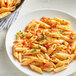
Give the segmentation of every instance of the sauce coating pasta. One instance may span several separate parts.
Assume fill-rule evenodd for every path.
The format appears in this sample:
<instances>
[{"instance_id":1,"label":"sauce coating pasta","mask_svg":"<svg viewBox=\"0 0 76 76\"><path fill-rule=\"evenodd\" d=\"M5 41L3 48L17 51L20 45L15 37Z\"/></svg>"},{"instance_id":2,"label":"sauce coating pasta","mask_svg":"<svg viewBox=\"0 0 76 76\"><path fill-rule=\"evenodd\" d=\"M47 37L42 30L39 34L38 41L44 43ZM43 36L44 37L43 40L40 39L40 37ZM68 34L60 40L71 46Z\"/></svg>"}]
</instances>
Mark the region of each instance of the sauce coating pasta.
<instances>
[{"instance_id":1,"label":"sauce coating pasta","mask_svg":"<svg viewBox=\"0 0 76 76\"><path fill-rule=\"evenodd\" d=\"M2 18L10 14L11 14L11 12L15 10L18 5L20 4L21 0L0 0L0 18Z\"/></svg>"},{"instance_id":2,"label":"sauce coating pasta","mask_svg":"<svg viewBox=\"0 0 76 76\"><path fill-rule=\"evenodd\" d=\"M13 50L13 54L14 58L18 60L21 64L23 66L28 66L33 70L41 74L43 74L43 71L49 72L53 72L55 73L59 72L68 68L69 63L75 59L76 55L76 33L74 32L73 31L71 25L70 27L70 22L62 19L56 18L51 19L51 18L46 17L42 17L39 21L35 19L32 20L25 28L24 32L20 31L16 33L16 40L14 41Z\"/></svg>"}]
</instances>

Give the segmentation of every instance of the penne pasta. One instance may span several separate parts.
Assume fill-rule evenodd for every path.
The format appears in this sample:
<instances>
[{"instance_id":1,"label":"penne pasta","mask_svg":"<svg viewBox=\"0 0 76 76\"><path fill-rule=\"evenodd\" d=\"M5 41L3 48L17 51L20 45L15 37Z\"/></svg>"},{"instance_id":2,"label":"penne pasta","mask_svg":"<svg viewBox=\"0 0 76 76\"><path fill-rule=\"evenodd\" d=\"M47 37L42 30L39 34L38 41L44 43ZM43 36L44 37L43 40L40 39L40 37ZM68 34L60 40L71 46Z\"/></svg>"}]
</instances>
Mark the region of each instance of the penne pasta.
<instances>
[{"instance_id":1,"label":"penne pasta","mask_svg":"<svg viewBox=\"0 0 76 76\"><path fill-rule=\"evenodd\" d=\"M54 68L44 68L43 71L50 72L54 70Z\"/></svg>"},{"instance_id":2,"label":"penne pasta","mask_svg":"<svg viewBox=\"0 0 76 76\"><path fill-rule=\"evenodd\" d=\"M55 56L60 59L62 60L66 60L69 56L69 54L63 53L56 53Z\"/></svg>"},{"instance_id":3,"label":"penne pasta","mask_svg":"<svg viewBox=\"0 0 76 76\"><path fill-rule=\"evenodd\" d=\"M55 69L54 70L55 73L59 72L68 68L67 66L61 66L63 67L59 67Z\"/></svg>"},{"instance_id":4,"label":"penne pasta","mask_svg":"<svg viewBox=\"0 0 76 76\"><path fill-rule=\"evenodd\" d=\"M70 31L72 31L71 26L59 25L56 26L56 27L63 30L68 31L72 32Z\"/></svg>"},{"instance_id":5,"label":"penne pasta","mask_svg":"<svg viewBox=\"0 0 76 76\"><path fill-rule=\"evenodd\" d=\"M45 23L44 23L40 21L35 20L37 21L35 22L40 24L40 27L48 29L46 28L50 28L50 26Z\"/></svg>"},{"instance_id":6,"label":"penne pasta","mask_svg":"<svg viewBox=\"0 0 76 76\"><path fill-rule=\"evenodd\" d=\"M10 12L5 12L0 14L0 18L2 18L12 13Z\"/></svg>"},{"instance_id":7,"label":"penne pasta","mask_svg":"<svg viewBox=\"0 0 76 76\"><path fill-rule=\"evenodd\" d=\"M17 51L26 51L27 53L27 48L18 47L14 49Z\"/></svg>"},{"instance_id":8,"label":"penne pasta","mask_svg":"<svg viewBox=\"0 0 76 76\"><path fill-rule=\"evenodd\" d=\"M42 69L33 65L30 65L30 68L35 71L41 74L43 74L42 70L40 70Z\"/></svg>"},{"instance_id":9,"label":"penne pasta","mask_svg":"<svg viewBox=\"0 0 76 76\"><path fill-rule=\"evenodd\" d=\"M21 0L0 0L0 18L2 18L9 15L10 13L11 15L11 12L15 10L17 6L21 3Z\"/></svg>"},{"instance_id":10,"label":"penne pasta","mask_svg":"<svg viewBox=\"0 0 76 76\"><path fill-rule=\"evenodd\" d=\"M33 44L33 46L32 47L36 49L39 49L39 46L43 52L47 52L47 49L43 46L37 44Z\"/></svg>"},{"instance_id":11,"label":"penne pasta","mask_svg":"<svg viewBox=\"0 0 76 76\"><path fill-rule=\"evenodd\" d=\"M18 61L21 62L22 60L22 55L19 51L18 57Z\"/></svg>"},{"instance_id":12,"label":"penne pasta","mask_svg":"<svg viewBox=\"0 0 76 76\"><path fill-rule=\"evenodd\" d=\"M72 27L71 27L69 22L68 21L57 18L52 18L54 19L43 17L42 17L39 22L37 19L33 19L25 28L25 31L24 32L20 31L16 33L16 40L13 42L14 44L12 48L13 48L13 54L14 58L18 60L21 64L23 66L29 66L31 70L32 70L40 74L43 74L43 71L48 72L52 72L56 73L61 71L67 69L70 63L71 62L76 59L76 33L72 31ZM8 6L11 6L11 3L9 3ZM21 1L19 0L18 4ZM17 0L13 1L15 2ZM16 3L15 4L16 6Z\"/></svg>"},{"instance_id":13,"label":"penne pasta","mask_svg":"<svg viewBox=\"0 0 76 76\"><path fill-rule=\"evenodd\" d=\"M69 21L65 20L64 20L56 17L52 19L57 20L55 21L59 22L64 25L69 25L71 23Z\"/></svg>"},{"instance_id":14,"label":"penne pasta","mask_svg":"<svg viewBox=\"0 0 76 76\"><path fill-rule=\"evenodd\" d=\"M24 66L28 65L33 62L33 59L23 59L21 65Z\"/></svg>"},{"instance_id":15,"label":"penne pasta","mask_svg":"<svg viewBox=\"0 0 76 76\"><path fill-rule=\"evenodd\" d=\"M52 43L52 44L63 43L65 41L63 40L54 40Z\"/></svg>"},{"instance_id":16,"label":"penne pasta","mask_svg":"<svg viewBox=\"0 0 76 76\"><path fill-rule=\"evenodd\" d=\"M75 50L76 48L76 42L75 40L72 44L71 48L73 49L71 50Z\"/></svg>"},{"instance_id":17,"label":"penne pasta","mask_svg":"<svg viewBox=\"0 0 76 76\"><path fill-rule=\"evenodd\" d=\"M56 45L54 44L55 45L51 45L53 46L49 48L48 51L48 55L49 55L56 49Z\"/></svg>"}]
</instances>

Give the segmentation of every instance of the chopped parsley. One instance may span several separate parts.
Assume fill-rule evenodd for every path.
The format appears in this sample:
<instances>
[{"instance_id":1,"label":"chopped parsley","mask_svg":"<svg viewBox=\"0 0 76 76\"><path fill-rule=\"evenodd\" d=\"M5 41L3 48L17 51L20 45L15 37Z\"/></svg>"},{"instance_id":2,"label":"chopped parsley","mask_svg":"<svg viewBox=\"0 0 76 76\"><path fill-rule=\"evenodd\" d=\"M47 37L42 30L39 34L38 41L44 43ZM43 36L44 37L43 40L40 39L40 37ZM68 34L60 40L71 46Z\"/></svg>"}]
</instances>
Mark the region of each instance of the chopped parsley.
<instances>
[{"instance_id":1,"label":"chopped parsley","mask_svg":"<svg viewBox=\"0 0 76 76\"><path fill-rule=\"evenodd\" d=\"M57 33L61 38L61 36L60 32L57 32Z\"/></svg>"},{"instance_id":2,"label":"chopped parsley","mask_svg":"<svg viewBox=\"0 0 76 76\"><path fill-rule=\"evenodd\" d=\"M20 33L23 34L23 32Z\"/></svg>"},{"instance_id":3,"label":"chopped parsley","mask_svg":"<svg viewBox=\"0 0 76 76\"><path fill-rule=\"evenodd\" d=\"M23 38L24 36L23 32L19 31L22 36Z\"/></svg>"},{"instance_id":4,"label":"chopped parsley","mask_svg":"<svg viewBox=\"0 0 76 76\"><path fill-rule=\"evenodd\" d=\"M20 34L17 33L16 35L18 36Z\"/></svg>"},{"instance_id":5,"label":"chopped parsley","mask_svg":"<svg viewBox=\"0 0 76 76\"><path fill-rule=\"evenodd\" d=\"M61 30L60 33L61 31L61 33L65 31Z\"/></svg>"},{"instance_id":6,"label":"chopped parsley","mask_svg":"<svg viewBox=\"0 0 76 76\"><path fill-rule=\"evenodd\" d=\"M41 40L43 40L47 38L47 36L43 35L41 38Z\"/></svg>"},{"instance_id":7,"label":"chopped parsley","mask_svg":"<svg viewBox=\"0 0 76 76\"><path fill-rule=\"evenodd\" d=\"M24 37L24 34L22 34L22 37Z\"/></svg>"},{"instance_id":8,"label":"chopped parsley","mask_svg":"<svg viewBox=\"0 0 76 76\"><path fill-rule=\"evenodd\" d=\"M60 53L60 51L57 51L57 53Z\"/></svg>"},{"instance_id":9,"label":"chopped parsley","mask_svg":"<svg viewBox=\"0 0 76 76\"><path fill-rule=\"evenodd\" d=\"M48 61L51 62L51 60Z\"/></svg>"},{"instance_id":10,"label":"chopped parsley","mask_svg":"<svg viewBox=\"0 0 76 76\"><path fill-rule=\"evenodd\" d=\"M39 44L38 48L40 49L41 47Z\"/></svg>"},{"instance_id":11,"label":"chopped parsley","mask_svg":"<svg viewBox=\"0 0 76 76\"><path fill-rule=\"evenodd\" d=\"M52 30L49 31L52 33Z\"/></svg>"},{"instance_id":12,"label":"chopped parsley","mask_svg":"<svg viewBox=\"0 0 76 76\"><path fill-rule=\"evenodd\" d=\"M57 32L57 34L60 34L60 32Z\"/></svg>"},{"instance_id":13,"label":"chopped parsley","mask_svg":"<svg viewBox=\"0 0 76 76\"><path fill-rule=\"evenodd\" d=\"M34 49L30 52L35 52L37 50L35 49Z\"/></svg>"},{"instance_id":14,"label":"chopped parsley","mask_svg":"<svg viewBox=\"0 0 76 76\"><path fill-rule=\"evenodd\" d=\"M48 53L48 52L49 51L45 52Z\"/></svg>"},{"instance_id":15,"label":"chopped parsley","mask_svg":"<svg viewBox=\"0 0 76 76\"><path fill-rule=\"evenodd\" d=\"M66 48L66 47L65 45L60 48L64 49Z\"/></svg>"},{"instance_id":16,"label":"chopped parsley","mask_svg":"<svg viewBox=\"0 0 76 76\"><path fill-rule=\"evenodd\" d=\"M22 30L18 31L21 32L21 31Z\"/></svg>"},{"instance_id":17,"label":"chopped parsley","mask_svg":"<svg viewBox=\"0 0 76 76\"><path fill-rule=\"evenodd\" d=\"M56 55L53 56L56 57Z\"/></svg>"}]
</instances>

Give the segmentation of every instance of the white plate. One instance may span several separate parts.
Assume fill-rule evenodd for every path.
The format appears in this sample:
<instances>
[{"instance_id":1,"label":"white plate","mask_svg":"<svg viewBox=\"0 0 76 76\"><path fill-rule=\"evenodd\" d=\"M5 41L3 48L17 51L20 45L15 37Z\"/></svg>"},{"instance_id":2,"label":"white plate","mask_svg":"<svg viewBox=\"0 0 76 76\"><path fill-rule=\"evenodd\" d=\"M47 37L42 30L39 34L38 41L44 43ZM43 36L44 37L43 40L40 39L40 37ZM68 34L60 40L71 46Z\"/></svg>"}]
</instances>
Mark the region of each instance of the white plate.
<instances>
[{"instance_id":1,"label":"white plate","mask_svg":"<svg viewBox=\"0 0 76 76\"><path fill-rule=\"evenodd\" d=\"M25 67L21 66L19 62L13 58L12 52L12 48L13 42L16 38L16 33L21 30L22 31L24 31L25 26L33 19L35 18L39 19L43 16L52 18L55 17L56 17L68 20L70 21L72 26L74 29L75 32L76 28L76 19L70 15L65 13L61 11L55 10L45 9L41 9L43 10L37 10L33 11L30 13L26 15L25 15L19 19L16 20L16 22L14 22L8 31L6 38L6 50L9 57L12 62L17 68L23 72L28 75L35 76L64 76L69 75L76 71L76 61L74 61L69 65L68 69L65 70L61 72L55 74L49 73L44 72L43 75L41 75L31 70L27 67Z\"/></svg>"}]
</instances>

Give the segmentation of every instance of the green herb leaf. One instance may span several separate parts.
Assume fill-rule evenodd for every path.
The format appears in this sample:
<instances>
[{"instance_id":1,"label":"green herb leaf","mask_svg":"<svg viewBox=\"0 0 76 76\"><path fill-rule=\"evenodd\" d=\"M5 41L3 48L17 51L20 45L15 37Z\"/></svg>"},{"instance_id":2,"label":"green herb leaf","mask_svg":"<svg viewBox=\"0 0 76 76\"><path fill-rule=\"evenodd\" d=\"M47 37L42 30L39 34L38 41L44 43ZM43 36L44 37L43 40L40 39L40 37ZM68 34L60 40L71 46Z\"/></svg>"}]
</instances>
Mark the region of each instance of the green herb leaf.
<instances>
[{"instance_id":1,"label":"green herb leaf","mask_svg":"<svg viewBox=\"0 0 76 76\"><path fill-rule=\"evenodd\" d=\"M53 56L56 57L56 55Z\"/></svg>"},{"instance_id":2,"label":"green herb leaf","mask_svg":"<svg viewBox=\"0 0 76 76\"><path fill-rule=\"evenodd\" d=\"M43 40L47 38L48 37L43 35L43 37L41 37L41 40Z\"/></svg>"},{"instance_id":3,"label":"green herb leaf","mask_svg":"<svg viewBox=\"0 0 76 76\"><path fill-rule=\"evenodd\" d=\"M64 21L63 19L62 21Z\"/></svg>"},{"instance_id":4,"label":"green herb leaf","mask_svg":"<svg viewBox=\"0 0 76 76\"><path fill-rule=\"evenodd\" d=\"M60 48L64 49L66 48L66 47L65 45Z\"/></svg>"},{"instance_id":5,"label":"green herb leaf","mask_svg":"<svg viewBox=\"0 0 76 76\"><path fill-rule=\"evenodd\" d=\"M61 36L60 32L57 32L57 33L61 38Z\"/></svg>"},{"instance_id":6,"label":"green herb leaf","mask_svg":"<svg viewBox=\"0 0 76 76\"><path fill-rule=\"evenodd\" d=\"M37 50L35 49L34 49L30 52L35 52Z\"/></svg>"},{"instance_id":7,"label":"green herb leaf","mask_svg":"<svg viewBox=\"0 0 76 76\"><path fill-rule=\"evenodd\" d=\"M22 31L19 31L22 36L23 38L24 36L24 35Z\"/></svg>"},{"instance_id":8,"label":"green herb leaf","mask_svg":"<svg viewBox=\"0 0 76 76\"><path fill-rule=\"evenodd\" d=\"M24 34L22 34L22 37L24 37Z\"/></svg>"},{"instance_id":9,"label":"green herb leaf","mask_svg":"<svg viewBox=\"0 0 76 76\"><path fill-rule=\"evenodd\" d=\"M49 31L52 33L52 30Z\"/></svg>"},{"instance_id":10,"label":"green herb leaf","mask_svg":"<svg viewBox=\"0 0 76 76\"><path fill-rule=\"evenodd\" d=\"M19 30L20 34L24 34L22 33L24 32L20 31Z\"/></svg>"},{"instance_id":11,"label":"green herb leaf","mask_svg":"<svg viewBox=\"0 0 76 76\"><path fill-rule=\"evenodd\" d=\"M40 49L41 47L39 44L38 48Z\"/></svg>"},{"instance_id":12,"label":"green herb leaf","mask_svg":"<svg viewBox=\"0 0 76 76\"><path fill-rule=\"evenodd\" d=\"M60 51L57 51L58 54Z\"/></svg>"},{"instance_id":13,"label":"green herb leaf","mask_svg":"<svg viewBox=\"0 0 76 76\"><path fill-rule=\"evenodd\" d=\"M48 61L51 62L51 60Z\"/></svg>"},{"instance_id":14,"label":"green herb leaf","mask_svg":"<svg viewBox=\"0 0 76 76\"><path fill-rule=\"evenodd\" d=\"M21 31L22 30L18 31L21 32Z\"/></svg>"},{"instance_id":15,"label":"green herb leaf","mask_svg":"<svg viewBox=\"0 0 76 76\"><path fill-rule=\"evenodd\" d=\"M16 35L18 36L20 34L17 33Z\"/></svg>"},{"instance_id":16,"label":"green herb leaf","mask_svg":"<svg viewBox=\"0 0 76 76\"><path fill-rule=\"evenodd\" d=\"M20 33L23 34L23 32Z\"/></svg>"},{"instance_id":17,"label":"green herb leaf","mask_svg":"<svg viewBox=\"0 0 76 76\"><path fill-rule=\"evenodd\" d=\"M57 32L57 34L60 34L60 32Z\"/></svg>"},{"instance_id":18,"label":"green herb leaf","mask_svg":"<svg viewBox=\"0 0 76 76\"><path fill-rule=\"evenodd\" d=\"M61 30L60 33L61 31L61 33L65 31Z\"/></svg>"}]
</instances>

